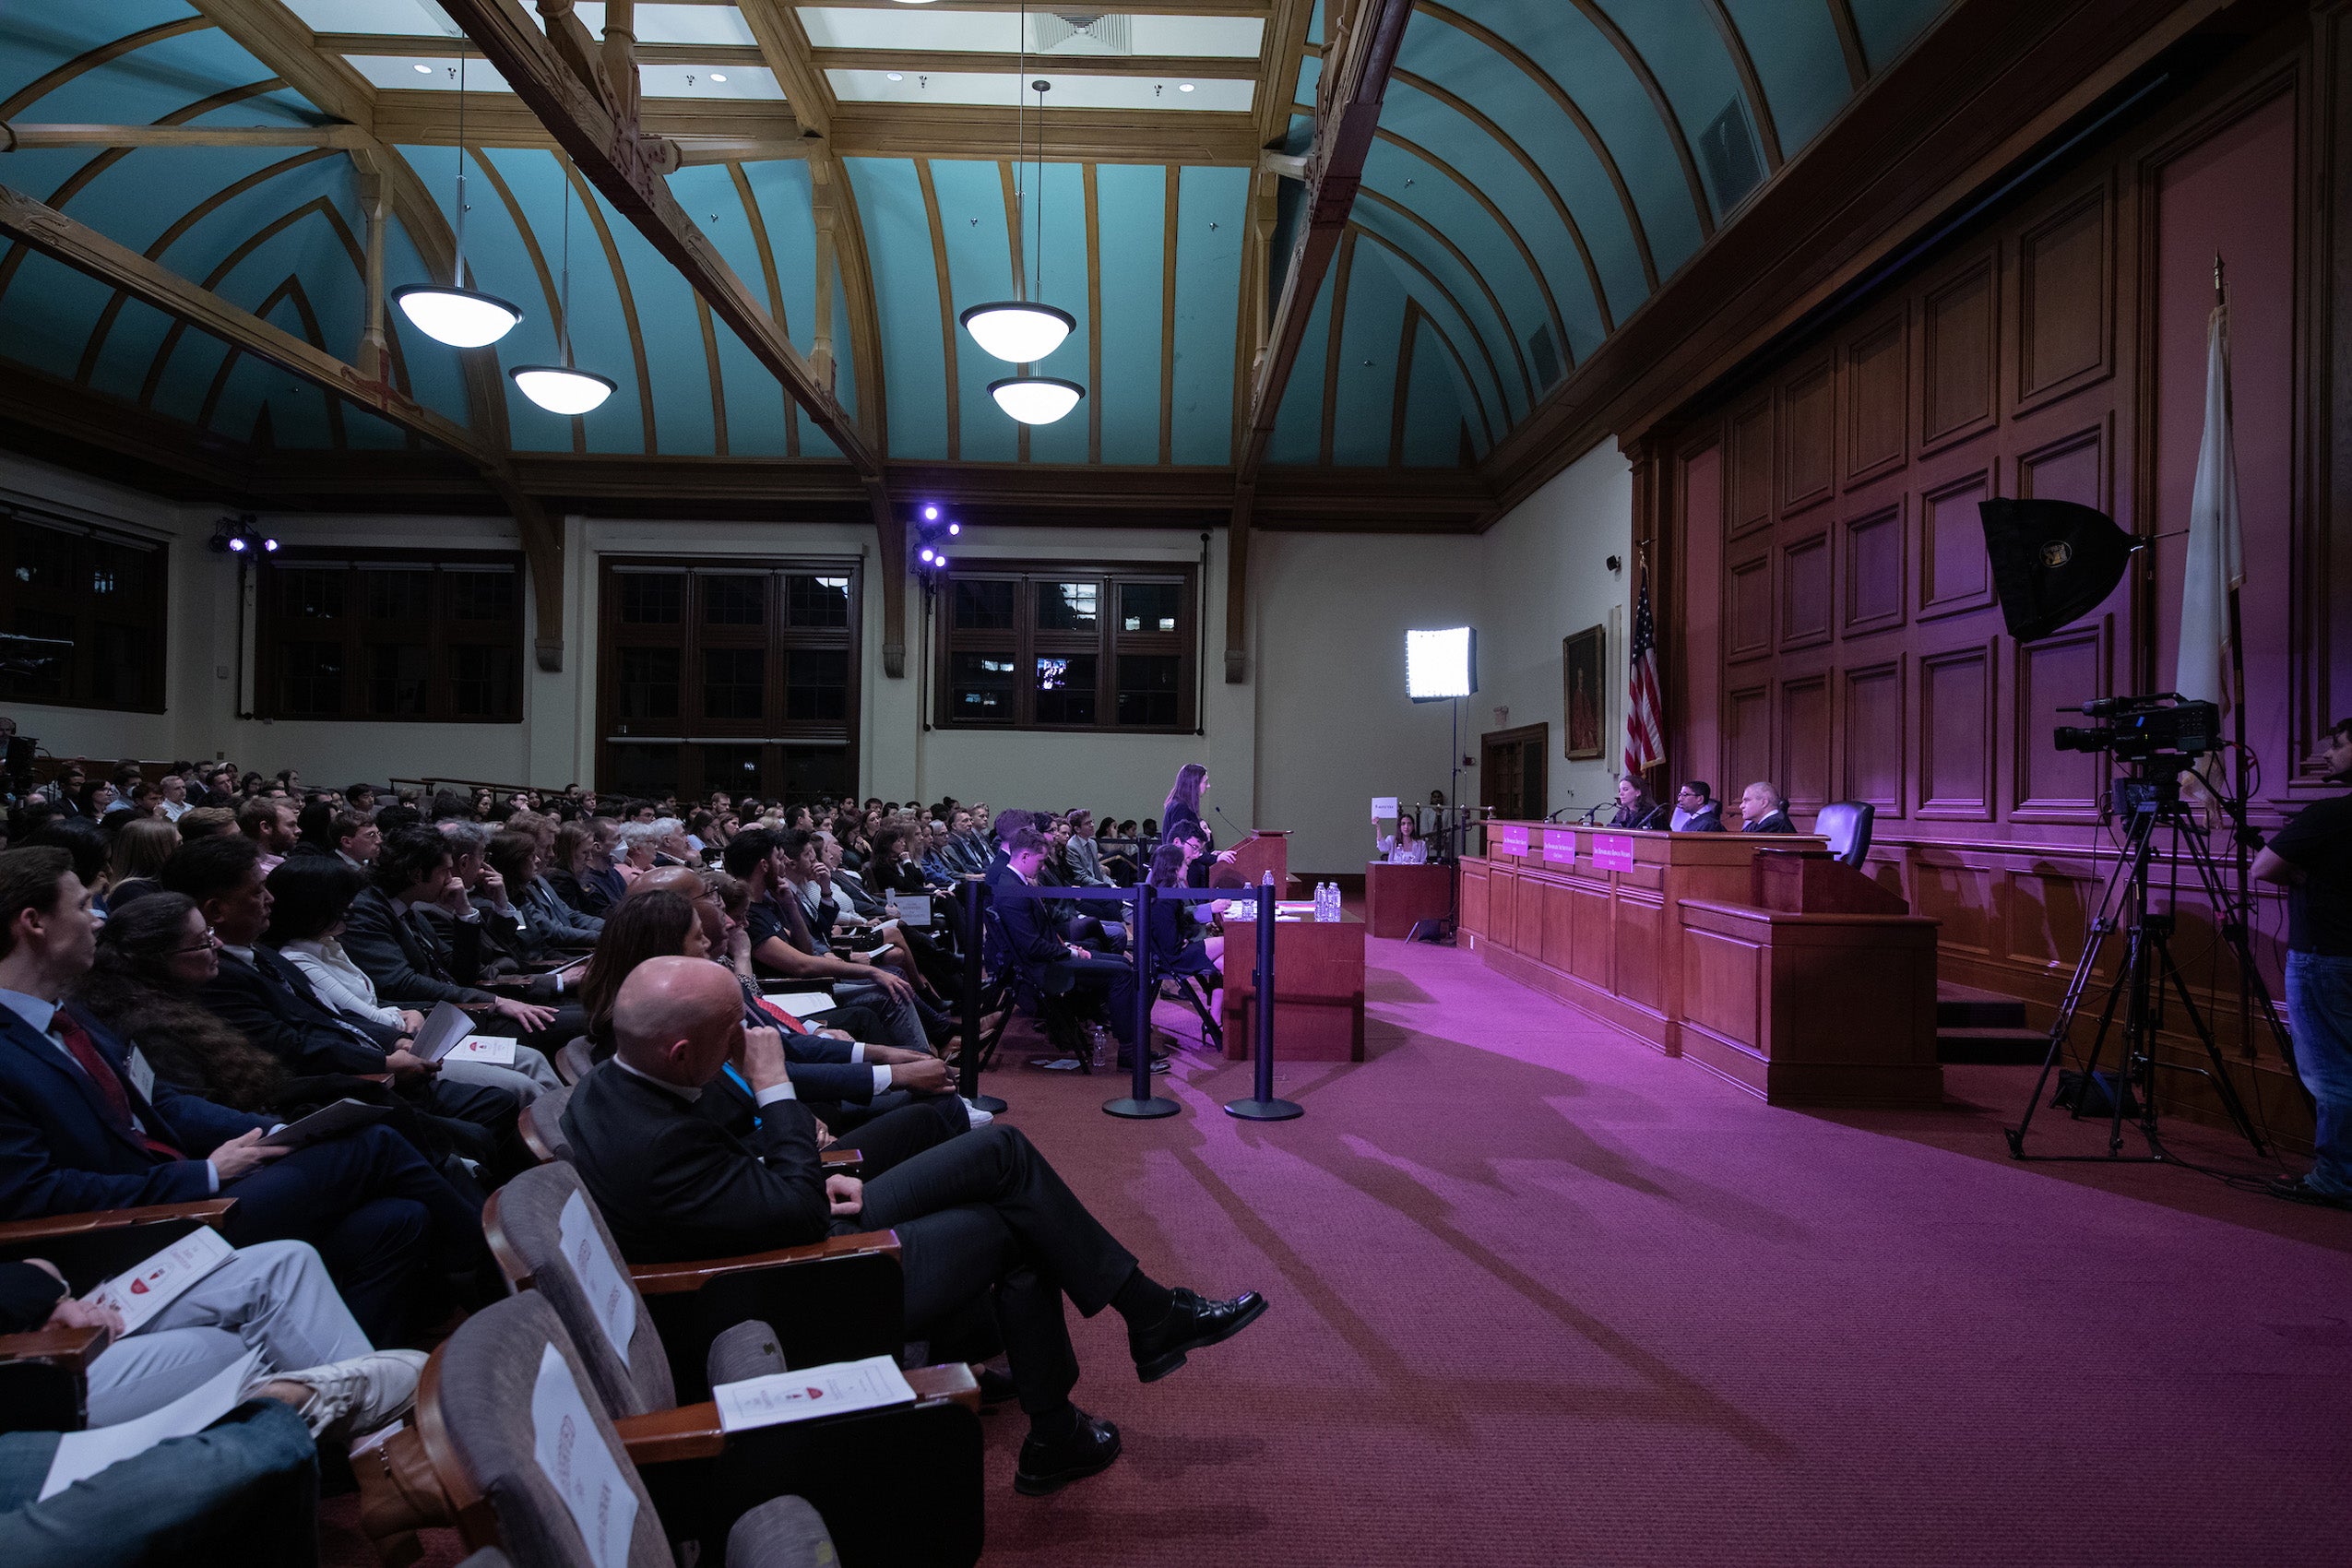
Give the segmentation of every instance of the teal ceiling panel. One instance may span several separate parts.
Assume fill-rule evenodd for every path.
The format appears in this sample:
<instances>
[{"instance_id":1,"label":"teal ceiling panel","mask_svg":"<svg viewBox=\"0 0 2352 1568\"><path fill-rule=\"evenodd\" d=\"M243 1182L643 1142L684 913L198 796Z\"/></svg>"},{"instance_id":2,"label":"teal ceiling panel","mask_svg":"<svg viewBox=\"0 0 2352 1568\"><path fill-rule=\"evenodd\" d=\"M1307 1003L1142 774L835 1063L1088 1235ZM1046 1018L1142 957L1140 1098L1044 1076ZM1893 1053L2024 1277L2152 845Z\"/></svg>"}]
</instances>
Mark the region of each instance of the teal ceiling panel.
<instances>
[{"instance_id":1,"label":"teal ceiling panel","mask_svg":"<svg viewBox=\"0 0 2352 1568\"><path fill-rule=\"evenodd\" d=\"M1039 463L1082 464L1089 460L1091 401L1101 393L1089 371L1094 327L1088 308L1088 276L1083 166L1074 163L1047 163L1041 176L1042 206L1031 208L1021 251L1038 280L1035 297L1071 312L1078 325L1052 355L1036 366L1037 373L1077 381L1087 387L1087 398L1058 422L1030 428L1029 459ZM1001 421L1005 418L992 403L987 412Z\"/></svg>"},{"instance_id":2,"label":"teal ceiling panel","mask_svg":"<svg viewBox=\"0 0 2352 1568\"><path fill-rule=\"evenodd\" d=\"M11 6L0 19L0 105L10 119L67 123L143 123L156 121L191 103L274 78L274 74L186 6L110 5ZM137 40L106 59L73 64L90 50Z\"/></svg>"},{"instance_id":3,"label":"teal ceiling panel","mask_svg":"<svg viewBox=\"0 0 2352 1568\"><path fill-rule=\"evenodd\" d=\"M1770 107L1784 152L1792 156L1817 134L1852 95L1845 58L1828 6L1838 0L1809 0L1809 4L1781 0L1727 0L1727 8L1748 52Z\"/></svg>"},{"instance_id":4,"label":"teal ceiling panel","mask_svg":"<svg viewBox=\"0 0 2352 1568\"><path fill-rule=\"evenodd\" d=\"M567 187L562 166L552 154L537 150L489 149L469 159L466 263L477 287L509 301L523 312L523 318L492 350L503 372L519 365L559 364ZM609 272L591 220L576 195L569 198L570 267L575 313L572 329L575 365L634 386L634 365L624 339L617 344L602 340L579 308L588 302L587 281L592 273ZM505 391L511 442L517 451L574 451L576 421L541 410L507 383ZM578 422L583 439L591 427L627 418L616 396ZM447 149L421 149L422 170L453 184ZM628 445L599 450L639 450L641 424L631 422ZM448 357L453 351L429 342L421 351Z\"/></svg>"},{"instance_id":5,"label":"teal ceiling panel","mask_svg":"<svg viewBox=\"0 0 2352 1568\"><path fill-rule=\"evenodd\" d=\"M807 163L798 160L774 160L738 164L730 171L729 183L735 192L731 205L714 204L712 208L731 215L742 211L756 252L758 239L766 238L788 338L805 354L814 351L816 263L813 195ZM846 407L855 409L854 369L838 282L834 291L836 308L843 312L831 341L839 366L835 390ZM786 394L788 438L804 443L816 432ZM765 302L770 295L765 268L741 274ZM750 192L749 207L744 207L744 191ZM823 449L834 452L828 440Z\"/></svg>"},{"instance_id":6,"label":"teal ceiling panel","mask_svg":"<svg viewBox=\"0 0 2352 1568\"><path fill-rule=\"evenodd\" d=\"M1406 249L1436 278L1477 324L1503 372L1513 402L1525 404L1535 391L1526 363L1526 346L1538 331L1556 335L1550 304L1515 244L1487 211L1443 177L1399 179L1400 166L1425 168L1416 160L1384 145L1374 148L1376 160L1403 199L1392 203L1384 188L1358 202L1356 220ZM1597 330L1589 338L1570 339L1580 353L1598 340Z\"/></svg>"},{"instance_id":7,"label":"teal ceiling panel","mask_svg":"<svg viewBox=\"0 0 2352 1568\"><path fill-rule=\"evenodd\" d=\"M881 360L892 457L944 460L948 455L945 399L946 360L939 320L937 276L925 203L912 160L860 158L846 160L863 230L881 328Z\"/></svg>"},{"instance_id":8,"label":"teal ceiling panel","mask_svg":"<svg viewBox=\"0 0 2352 1568\"><path fill-rule=\"evenodd\" d=\"M1407 254L1370 229L1360 229L1356 265L1361 267L1382 261L1390 266L1401 288L1418 303L1423 314L1434 322L1460 362L1461 404L1470 417L1474 443L1481 453L1509 426L1506 405L1498 389L1503 380L1498 364L1470 322L1448 293L1438 289Z\"/></svg>"},{"instance_id":9,"label":"teal ceiling panel","mask_svg":"<svg viewBox=\"0 0 2352 1568\"><path fill-rule=\"evenodd\" d=\"M968 461L1014 461L1018 456L1018 425L1000 410L986 389L990 382L1017 373L1015 367L983 351L956 318L970 305L1013 298L1012 250L1008 226L1006 171L995 161L933 160L929 168L949 293L947 334L957 388L958 457ZM1048 278L1062 285L1049 300L1082 318L1086 311L1083 271L1048 268ZM1058 350L1041 374L1065 374L1074 362L1080 372L1072 379L1085 380L1083 350L1072 340Z\"/></svg>"},{"instance_id":10,"label":"teal ceiling panel","mask_svg":"<svg viewBox=\"0 0 2352 1568\"><path fill-rule=\"evenodd\" d=\"M1883 70L1946 8L1952 0L1848 0L1869 67L1874 72Z\"/></svg>"},{"instance_id":11,"label":"teal ceiling panel","mask_svg":"<svg viewBox=\"0 0 2352 1568\"><path fill-rule=\"evenodd\" d=\"M1241 257L1251 171L1243 167L1185 167L1181 174L1177 249L1175 352L1172 381L1172 460L1179 464L1221 464L1230 461L1235 341L1238 323Z\"/></svg>"},{"instance_id":12,"label":"teal ceiling panel","mask_svg":"<svg viewBox=\"0 0 2352 1568\"><path fill-rule=\"evenodd\" d=\"M106 5L14 6L0 13L0 102L12 102L45 77L92 50L131 35L185 25L196 15L183 0L112 0ZM10 109L11 119L21 112L21 107Z\"/></svg>"},{"instance_id":13,"label":"teal ceiling panel","mask_svg":"<svg viewBox=\"0 0 2352 1568\"><path fill-rule=\"evenodd\" d=\"M1324 362L1328 350L1330 318L1336 280L1336 266L1327 269L1301 338L1300 349L1283 392L1267 450L1268 462L1310 465L1320 462Z\"/></svg>"},{"instance_id":14,"label":"teal ceiling panel","mask_svg":"<svg viewBox=\"0 0 2352 1568\"><path fill-rule=\"evenodd\" d=\"M600 195L597 198L624 271L644 343L654 409L658 411L658 427L647 434L650 450L683 456L709 455L715 448L711 383L713 371L692 288L639 232L612 210Z\"/></svg>"},{"instance_id":15,"label":"teal ceiling panel","mask_svg":"<svg viewBox=\"0 0 2352 1568\"><path fill-rule=\"evenodd\" d=\"M1360 242L1354 249L1367 265L1350 265L1347 305L1339 330L1339 349L1332 387L1332 462L1341 466L1379 466L1389 460L1396 375L1408 299L1391 268L1372 254L1372 245Z\"/></svg>"},{"instance_id":16,"label":"teal ceiling panel","mask_svg":"<svg viewBox=\"0 0 2352 1568\"><path fill-rule=\"evenodd\" d=\"M804 239L807 256L799 260L789 289L780 265L777 268L775 294L772 298L760 243L765 236L773 261L777 239L755 194L747 208L732 166L721 164L691 165L668 177L671 191L761 306L778 317L787 336L804 355L808 352L813 299L814 222L809 218L805 165L794 160L797 188L769 176L780 217ZM725 451L731 455L787 456L790 396L731 328L714 315L710 337L716 351L726 423Z\"/></svg>"},{"instance_id":17,"label":"teal ceiling panel","mask_svg":"<svg viewBox=\"0 0 2352 1568\"><path fill-rule=\"evenodd\" d=\"M0 299L0 341L7 357L56 375L74 377L89 325L105 307L113 291L104 285L44 255L26 252L9 289Z\"/></svg>"},{"instance_id":18,"label":"teal ceiling panel","mask_svg":"<svg viewBox=\"0 0 2352 1568\"><path fill-rule=\"evenodd\" d=\"M1320 47L1325 41L1325 0L1314 0L1307 32L1307 42Z\"/></svg>"},{"instance_id":19,"label":"teal ceiling panel","mask_svg":"<svg viewBox=\"0 0 2352 1568\"><path fill-rule=\"evenodd\" d=\"M1722 167L1701 151L1708 129L1735 103L1741 106L1728 125L1761 169L1761 153L1752 137L1752 107L1745 105L1735 65L1708 14L1707 0L1596 0L1599 9L1610 18L1653 70L1698 157L1701 173L1716 217L1746 194L1746 188L1726 188ZM1813 5L1816 0L1789 0L1793 4Z\"/></svg>"},{"instance_id":20,"label":"teal ceiling panel","mask_svg":"<svg viewBox=\"0 0 2352 1568\"><path fill-rule=\"evenodd\" d=\"M1101 271L1101 386L1089 387L1088 396L1099 408L1102 461L1109 464L1156 464L1160 458L1164 260L1166 254L1169 171L1160 166L1105 164L1096 167L1098 265Z\"/></svg>"},{"instance_id":21,"label":"teal ceiling panel","mask_svg":"<svg viewBox=\"0 0 2352 1568\"><path fill-rule=\"evenodd\" d=\"M1465 421L1458 395L1459 376L1453 359L1434 324L1418 317L1408 390L1402 459L1409 467L1454 467L1458 460Z\"/></svg>"}]
</instances>

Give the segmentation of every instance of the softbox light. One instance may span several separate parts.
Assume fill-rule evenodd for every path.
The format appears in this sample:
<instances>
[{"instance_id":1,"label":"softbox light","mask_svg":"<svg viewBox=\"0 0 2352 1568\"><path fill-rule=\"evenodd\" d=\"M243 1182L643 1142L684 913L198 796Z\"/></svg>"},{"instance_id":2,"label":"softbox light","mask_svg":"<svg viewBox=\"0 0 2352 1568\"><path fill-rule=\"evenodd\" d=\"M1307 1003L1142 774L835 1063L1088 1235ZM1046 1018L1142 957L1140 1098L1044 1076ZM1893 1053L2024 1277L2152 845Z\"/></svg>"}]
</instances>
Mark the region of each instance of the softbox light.
<instances>
[{"instance_id":1,"label":"softbox light","mask_svg":"<svg viewBox=\"0 0 2352 1568\"><path fill-rule=\"evenodd\" d=\"M1467 626L1436 630L1408 630L1407 635L1408 692L1411 702L1443 700L1473 695L1477 690L1475 630Z\"/></svg>"},{"instance_id":2,"label":"softbox light","mask_svg":"<svg viewBox=\"0 0 2352 1568\"><path fill-rule=\"evenodd\" d=\"M2086 505L2056 500L1993 499L1978 504L1995 588L2010 634L2021 642L2041 638L2094 610L2121 579L2135 544L2107 515Z\"/></svg>"}]
</instances>

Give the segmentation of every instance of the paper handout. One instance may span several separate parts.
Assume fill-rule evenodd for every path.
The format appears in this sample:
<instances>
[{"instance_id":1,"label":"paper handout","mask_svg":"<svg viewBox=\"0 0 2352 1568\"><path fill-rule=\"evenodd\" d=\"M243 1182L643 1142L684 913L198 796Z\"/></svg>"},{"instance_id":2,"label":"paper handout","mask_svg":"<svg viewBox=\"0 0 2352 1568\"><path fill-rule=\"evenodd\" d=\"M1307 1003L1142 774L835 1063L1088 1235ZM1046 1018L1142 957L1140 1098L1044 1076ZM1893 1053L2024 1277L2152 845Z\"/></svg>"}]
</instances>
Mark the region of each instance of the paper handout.
<instances>
[{"instance_id":1,"label":"paper handout","mask_svg":"<svg viewBox=\"0 0 2352 1568\"><path fill-rule=\"evenodd\" d=\"M260 1142L268 1146L299 1149L382 1120L389 1111L389 1106L372 1105L357 1099L346 1099L332 1102L293 1123L265 1135Z\"/></svg>"},{"instance_id":2,"label":"paper handout","mask_svg":"<svg viewBox=\"0 0 2352 1568\"><path fill-rule=\"evenodd\" d=\"M590 1415L570 1369L553 1344L544 1346L531 1400L535 1459L562 1499L584 1541L593 1568L624 1568L628 1560L638 1498L627 1483Z\"/></svg>"},{"instance_id":3,"label":"paper handout","mask_svg":"<svg viewBox=\"0 0 2352 1568\"><path fill-rule=\"evenodd\" d=\"M559 1245L606 1337L624 1366L630 1360L629 1343L636 1324L636 1299L590 1218L583 1194L575 1191L567 1199L559 1215Z\"/></svg>"},{"instance_id":4,"label":"paper handout","mask_svg":"<svg viewBox=\"0 0 2352 1568\"><path fill-rule=\"evenodd\" d=\"M439 1062L472 1031L473 1019L452 1003L444 1002L436 1004L412 1039L411 1052L426 1062Z\"/></svg>"},{"instance_id":5,"label":"paper handout","mask_svg":"<svg viewBox=\"0 0 2352 1568\"><path fill-rule=\"evenodd\" d=\"M202 1227L142 1261L137 1266L105 1281L82 1299L92 1306L112 1306L123 1318L125 1336L136 1333L195 1284L215 1271L233 1254L235 1249L215 1229Z\"/></svg>"},{"instance_id":6,"label":"paper handout","mask_svg":"<svg viewBox=\"0 0 2352 1568\"><path fill-rule=\"evenodd\" d=\"M719 1385L711 1390L723 1431L730 1432L914 1402L916 1395L894 1360L886 1355L856 1361L832 1363Z\"/></svg>"}]
</instances>

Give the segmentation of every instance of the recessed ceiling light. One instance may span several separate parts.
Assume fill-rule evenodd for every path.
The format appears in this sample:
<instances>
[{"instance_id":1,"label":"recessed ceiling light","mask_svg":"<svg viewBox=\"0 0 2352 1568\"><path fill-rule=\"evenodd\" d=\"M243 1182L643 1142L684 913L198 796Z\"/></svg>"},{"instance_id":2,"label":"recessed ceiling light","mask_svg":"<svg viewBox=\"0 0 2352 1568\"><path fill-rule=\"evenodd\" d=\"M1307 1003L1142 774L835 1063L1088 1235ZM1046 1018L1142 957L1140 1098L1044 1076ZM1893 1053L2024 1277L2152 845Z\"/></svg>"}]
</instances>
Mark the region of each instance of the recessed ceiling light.
<instances>
[{"instance_id":1,"label":"recessed ceiling light","mask_svg":"<svg viewBox=\"0 0 2352 1568\"><path fill-rule=\"evenodd\" d=\"M1179 85L1179 91L1188 93L1195 90L1194 84L1187 82Z\"/></svg>"},{"instance_id":2,"label":"recessed ceiling light","mask_svg":"<svg viewBox=\"0 0 2352 1568\"><path fill-rule=\"evenodd\" d=\"M412 67L417 73L422 74L431 75L434 67L424 64L417 64Z\"/></svg>"},{"instance_id":3,"label":"recessed ceiling light","mask_svg":"<svg viewBox=\"0 0 2352 1568\"><path fill-rule=\"evenodd\" d=\"M894 71L886 73L886 79L892 82L903 81L904 77L903 73Z\"/></svg>"},{"instance_id":4,"label":"recessed ceiling light","mask_svg":"<svg viewBox=\"0 0 2352 1568\"><path fill-rule=\"evenodd\" d=\"M709 80L715 83L725 83L729 78L722 73L713 71L709 76Z\"/></svg>"}]
</instances>

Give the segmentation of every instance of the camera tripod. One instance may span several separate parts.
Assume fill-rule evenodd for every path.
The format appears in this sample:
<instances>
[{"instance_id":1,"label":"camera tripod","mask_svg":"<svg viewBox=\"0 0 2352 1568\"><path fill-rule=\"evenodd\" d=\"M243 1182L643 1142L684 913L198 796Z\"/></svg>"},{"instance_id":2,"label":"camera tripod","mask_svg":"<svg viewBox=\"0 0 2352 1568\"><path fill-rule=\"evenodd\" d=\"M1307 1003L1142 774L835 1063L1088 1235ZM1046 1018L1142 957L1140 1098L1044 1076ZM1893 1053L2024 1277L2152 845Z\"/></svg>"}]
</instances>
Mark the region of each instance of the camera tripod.
<instances>
[{"instance_id":1,"label":"camera tripod","mask_svg":"<svg viewBox=\"0 0 2352 1568\"><path fill-rule=\"evenodd\" d=\"M2292 1053L2249 944L2242 913L2229 897L2197 823L2180 802L2177 783L2136 778L2117 784L2114 799L2128 810L2130 827L2125 851L2107 883L2051 1028L2049 1051L2019 1124L2005 1131L2013 1157L2019 1159L2171 1162L2160 1141L2154 1071L2159 1064L2207 1077L2233 1125L2260 1157L2269 1153L2236 1089L2208 1022L2198 1007L2170 947L2176 916L2150 909L2149 868L2156 833L2162 826L2175 828L2175 855L2185 849L2262 1015L2269 1020L2283 1057L2291 1064ZM2120 1064L2106 1090L2110 1100L2108 1148L2105 1156L2028 1154L2025 1143L2052 1073L2056 1072L2108 935L2120 930L2125 937L2125 960L2109 983L2071 1110L2078 1121L2101 1086L2097 1071L2120 1004L2124 1012ZM2158 1063L2156 1036L2168 986L2181 1006L2209 1063L2204 1067ZM2132 1119L2149 1146L2145 1156L2123 1155L2123 1125Z\"/></svg>"}]
</instances>

